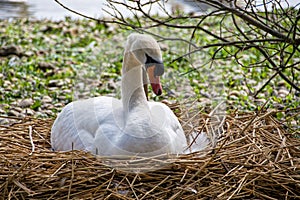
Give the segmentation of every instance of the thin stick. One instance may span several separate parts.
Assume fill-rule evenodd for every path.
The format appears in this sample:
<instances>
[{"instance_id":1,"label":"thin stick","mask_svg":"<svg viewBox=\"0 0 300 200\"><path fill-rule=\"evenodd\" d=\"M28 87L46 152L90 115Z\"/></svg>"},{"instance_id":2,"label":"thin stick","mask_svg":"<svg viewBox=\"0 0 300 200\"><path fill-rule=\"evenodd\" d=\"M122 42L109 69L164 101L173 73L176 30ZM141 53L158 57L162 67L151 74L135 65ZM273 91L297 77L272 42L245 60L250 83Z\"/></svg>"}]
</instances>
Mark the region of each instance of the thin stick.
<instances>
[{"instance_id":1,"label":"thin stick","mask_svg":"<svg viewBox=\"0 0 300 200\"><path fill-rule=\"evenodd\" d=\"M135 199L139 200L139 199L134 189L134 182L136 178L138 175L137 173L132 183L131 184L127 177L125 177L125 178L127 182L135 197Z\"/></svg>"},{"instance_id":2,"label":"thin stick","mask_svg":"<svg viewBox=\"0 0 300 200\"><path fill-rule=\"evenodd\" d=\"M71 160L72 169L71 174L71 178L69 187L67 199L69 200L70 199L71 189L73 181L74 175L74 164L73 153L74 143L72 143L72 150L71 157L72 155Z\"/></svg>"},{"instance_id":3,"label":"thin stick","mask_svg":"<svg viewBox=\"0 0 300 200\"><path fill-rule=\"evenodd\" d=\"M32 148L31 153L28 155L32 155L35 149L35 147L32 136L32 126L29 126L29 135L30 141Z\"/></svg>"},{"instance_id":4,"label":"thin stick","mask_svg":"<svg viewBox=\"0 0 300 200\"><path fill-rule=\"evenodd\" d=\"M140 200L144 199L147 195L148 195L158 187L167 180L170 176L168 176L164 179L149 191L147 192L146 193Z\"/></svg>"}]
</instances>

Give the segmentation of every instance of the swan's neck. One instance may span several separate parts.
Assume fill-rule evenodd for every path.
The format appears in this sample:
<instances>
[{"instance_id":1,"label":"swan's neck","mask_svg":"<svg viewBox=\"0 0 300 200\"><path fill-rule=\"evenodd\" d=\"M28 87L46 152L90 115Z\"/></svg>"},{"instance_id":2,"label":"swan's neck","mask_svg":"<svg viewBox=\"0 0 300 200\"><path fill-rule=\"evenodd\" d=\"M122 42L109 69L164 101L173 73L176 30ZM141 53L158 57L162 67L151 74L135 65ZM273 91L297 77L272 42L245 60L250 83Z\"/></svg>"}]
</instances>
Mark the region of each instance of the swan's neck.
<instances>
[{"instance_id":1,"label":"swan's neck","mask_svg":"<svg viewBox=\"0 0 300 200\"><path fill-rule=\"evenodd\" d=\"M130 114L134 112L142 112L144 116L145 114L146 116L149 112L150 114L148 104L143 86L144 86L143 75L143 68L142 64L138 62L134 56L130 53L126 55L125 54L123 66L122 83L122 98L123 108L125 113L125 117L128 117L128 114Z\"/></svg>"}]
</instances>

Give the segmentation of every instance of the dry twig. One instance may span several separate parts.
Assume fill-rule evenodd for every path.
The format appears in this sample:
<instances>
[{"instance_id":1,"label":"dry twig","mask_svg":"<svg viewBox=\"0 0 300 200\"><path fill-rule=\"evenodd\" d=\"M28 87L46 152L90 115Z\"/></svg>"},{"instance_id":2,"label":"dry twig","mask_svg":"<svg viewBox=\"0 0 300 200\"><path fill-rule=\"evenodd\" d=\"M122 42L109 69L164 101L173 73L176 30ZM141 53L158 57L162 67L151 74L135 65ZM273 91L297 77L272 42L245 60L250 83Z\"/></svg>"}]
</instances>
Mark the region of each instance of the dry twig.
<instances>
[{"instance_id":1,"label":"dry twig","mask_svg":"<svg viewBox=\"0 0 300 200\"><path fill-rule=\"evenodd\" d=\"M192 199L205 197L223 199L246 199L253 198L276 199L295 199L300 198L300 149L299 151L300 141L279 123L275 120L270 112L263 110L257 116L253 113L242 113L236 112L226 116L223 136L212 153L206 152L199 152L161 160L157 157L144 159L143 162L155 163L160 162L166 163L162 167L143 173L129 173L122 170L122 162L119 167L116 159L114 167L110 167L109 160L96 157L88 153L80 151L64 152L52 152L49 143L50 131L52 120L47 120L27 118L9 127L1 127L0 132L0 188L1 198L6 199L10 197L28 199L76 199L81 198L108 199L112 198L125 199L174 199L178 198L185 199ZM207 116L198 112L198 117L194 117L191 123L195 130L206 122ZM28 132L30 126L33 132L37 131L40 134L32 134L30 139ZM190 119L182 115L181 119L183 124ZM132 160L131 164L139 164L140 160ZM182 114L187 111L182 107ZM187 131L192 127L186 127ZM32 149L34 140L34 152Z\"/></svg>"}]
</instances>

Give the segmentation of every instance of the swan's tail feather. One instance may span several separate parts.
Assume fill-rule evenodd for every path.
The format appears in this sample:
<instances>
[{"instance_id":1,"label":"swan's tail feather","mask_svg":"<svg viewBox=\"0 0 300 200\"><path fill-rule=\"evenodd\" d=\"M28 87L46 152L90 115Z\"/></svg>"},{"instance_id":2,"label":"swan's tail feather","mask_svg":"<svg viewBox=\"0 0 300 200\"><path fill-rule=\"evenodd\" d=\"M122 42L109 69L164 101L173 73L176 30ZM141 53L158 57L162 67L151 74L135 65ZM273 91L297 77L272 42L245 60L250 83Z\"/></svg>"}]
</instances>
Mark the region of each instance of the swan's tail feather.
<instances>
[{"instance_id":1,"label":"swan's tail feather","mask_svg":"<svg viewBox=\"0 0 300 200\"><path fill-rule=\"evenodd\" d=\"M192 153L209 149L213 149L216 146L219 139L222 134L223 130L219 128L219 129L209 131L209 133L203 132L194 132L188 136L187 140L189 144L185 151L184 152L185 154Z\"/></svg>"},{"instance_id":2,"label":"swan's tail feather","mask_svg":"<svg viewBox=\"0 0 300 200\"><path fill-rule=\"evenodd\" d=\"M209 146L210 142L210 141L206 134L204 133L200 133L194 132L188 136L188 140L190 143L184 152L185 153L193 153L199 151L201 151L205 149Z\"/></svg>"}]
</instances>

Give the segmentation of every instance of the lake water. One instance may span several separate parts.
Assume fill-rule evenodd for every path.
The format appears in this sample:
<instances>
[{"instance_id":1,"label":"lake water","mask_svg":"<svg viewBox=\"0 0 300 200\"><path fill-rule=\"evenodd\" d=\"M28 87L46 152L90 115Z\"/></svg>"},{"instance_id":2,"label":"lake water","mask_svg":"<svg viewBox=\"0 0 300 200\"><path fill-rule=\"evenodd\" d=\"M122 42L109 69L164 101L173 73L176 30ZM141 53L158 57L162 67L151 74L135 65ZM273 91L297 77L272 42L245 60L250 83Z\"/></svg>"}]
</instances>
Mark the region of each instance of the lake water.
<instances>
[{"instance_id":1,"label":"lake water","mask_svg":"<svg viewBox=\"0 0 300 200\"><path fill-rule=\"evenodd\" d=\"M65 16L69 16L73 18L79 18L81 17L70 12L63 8L59 5L53 0L0 0L0 19L15 18L23 18L25 17L37 19L43 19L45 18L55 20L61 20L65 18ZM99 17L108 16L108 14L103 11L106 1L104 0L60 0L61 3L74 10L86 15L93 17ZM191 7L183 5L185 10L191 10ZM172 3L167 3L167 9L171 8ZM122 8L120 10L124 11L124 15L126 15L126 9ZM159 9L155 9L155 12L159 12ZM176 0L176 1L180 2L182 0ZM121 0L125 2L127 0ZM176 2L175 1L171 0L172 2Z\"/></svg>"},{"instance_id":2,"label":"lake water","mask_svg":"<svg viewBox=\"0 0 300 200\"><path fill-rule=\"evenodd\" d=\"M43 19L45 18L55 20L61 20L65 18L65 16L69 16L73 18L80 18L79 16L72 13L63 8L59 5L53 0L0 0L0 19L15 18L25 18L23 17L38 19ZM86 15L93 17L102 17L107 15L103 10L105 0L61 0L61 2L70 8L75 10ZM192 1L190 0L169 0L166 4L166 8L170 9L172 5L176 4L181 6L184 10L188 12L193 10L196 6L190 6L182 1ZM296 5L300 0L288 0L290 5ZM122 8L121 10L124 11L124 15L127 15L126 9ZM158 8L153 10L155 12L161 12ZM127 0L119 0L125 2ZM205 8L202 6L203 10Z\"/></svg>"}]
</instances>

